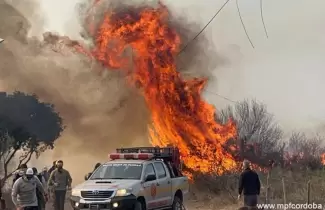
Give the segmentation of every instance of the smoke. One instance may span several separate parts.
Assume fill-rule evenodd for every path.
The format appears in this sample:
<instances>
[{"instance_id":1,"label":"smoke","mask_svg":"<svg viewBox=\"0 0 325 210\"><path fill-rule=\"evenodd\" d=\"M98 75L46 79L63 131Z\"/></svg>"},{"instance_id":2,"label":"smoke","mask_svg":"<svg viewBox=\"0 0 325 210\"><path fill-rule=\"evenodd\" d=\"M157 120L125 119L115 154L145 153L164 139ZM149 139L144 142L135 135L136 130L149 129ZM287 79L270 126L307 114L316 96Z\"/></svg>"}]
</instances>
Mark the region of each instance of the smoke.
<instances>
[{"instance_id":1,"label":"smoke","mask_svg":"<svg viewBox=\"0 0 325 210\"><path fill-rule=\"evenodd\" d=\"M0 62L0 85L2 90L9 91L17 90L38 95L40 99L54 104L56 108L63 117L66 128L62 136L57 142L54 151L43 154L41 160L35 160L31 163L40 167L51 164L54 159L61 159L65 162L65 166L72 174L77 182L82 180L84 174L93 168L95 163L106 161L107 154L117 147L126 146L148 146L147 125L150 121L148 111L140 94L126 84L123 75L116 72L105 71L102 75L102 67L83 56L74 53L61 42L47 43L42 41L44 32L51 31L77 40L82 41L83 24L80 18L88 1L76 0L66 1L34 0L27 3L17 0L8 1L0 4L0 21L1 27L0 36L6 40L0 47L0 57L4 62ZM211 72L207 72L206 69L212 69L222 62L222 57L211 62L206 59L207 55L217 58L221 57L212 50L213 46L202 36L200 42L194 42L188 47L186 53L179 55L181 70L187 77L200 76L211 77ZM184 17L174 16L171 21L181 35L185 46L201 27L197 24L190 23ZM124 4L109 1L110 7L115 5L122 9Z\"/></svg>"},{"instance_id":2,"label":"smoke","mask_svg":"<svg viewBox=\"0 0 325 210\"><path fill-rule=\"evenodd\" d=\"M15 17L21 24L14 28L16 22L1 22L1 28L6 30L8 34L1 34L6 41L1 45L0 52L1 61L0 68L1 86L3 90L8 91L18 90L37 94L41 99L54 104L64 119L66 129L63 135L58 141L53 153L42 154L42 164L51 165L53 159L63 159L66 166L78 181L83 178L83 174L92 169L95 163L105 161L108 153L116 147L125 146L148 145L147 134L148 114L142 98L138 93L127 86L124 82L123 76L116 73L107 72L103 75L95 74L102 68L80 56L76 55L58 45L53 46L45 44L36 39L25 39L27 35L31 36L41 34L46 30L56 30L62 33L66 27L58 27L57 22L49 21L55 19L38 12L38 18L26 20L14 9L8 5L2 4L0 10L11 10L10 15ZM33 21L49 23L39 31L33 28ZM25 14L35 14L41 5L34 7L27 11L22 10ZM58 20L67 24L68 30L73 28L68 21L72 16ZM59 1L55 5L66 5ZM74 32L71 36L75 38L78 34ZM80 26L75 21L77 31ZM17 5L17 8L26 8L21 5ZM34 34L29 33L29 26ZM53 11L47 15L55 15ZM1 16L2 20L8 17ZM20 32L16 33L21 26ZM52 9L57 8L52 5Z\"/></svg>"}]
</instances>

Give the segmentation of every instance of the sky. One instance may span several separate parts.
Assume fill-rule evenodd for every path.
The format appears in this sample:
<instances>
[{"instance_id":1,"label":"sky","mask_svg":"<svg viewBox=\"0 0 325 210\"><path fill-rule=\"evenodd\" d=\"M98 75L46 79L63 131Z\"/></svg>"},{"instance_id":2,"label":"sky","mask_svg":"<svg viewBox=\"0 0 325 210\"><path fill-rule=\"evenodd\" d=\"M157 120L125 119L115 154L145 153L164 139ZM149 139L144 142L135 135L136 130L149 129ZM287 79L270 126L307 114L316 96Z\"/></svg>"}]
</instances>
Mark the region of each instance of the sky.
<instances>
[{"instance_id":1,"label":"sky","mask_svg":"<svg viewBox=\"0 0 325 210\"><path fill-rule=\"evenodd\" d=\"M217 82L209 85L208 91L217 93L235 101L247 98L255 98L268 106L268 110L275 115L282 127L287 131L294 129L312 130L317 133L325 119L325 100L320 94L325 87L323 80L325 74L324 70L325 62L325 17L324 12L325 2L321 0L308 1L300 0L263 0L263 14L269 38L266 37L260 15L260 0L251 1L243 0L238 1L244 23L255 48L252 48L245 34L237 12L236 1L231 0L205 31L216 47L217 51L231 61L225 65L213 70ZM190 18L205 24L222 5L225 1L218 0L192 1L170 1L169 4L176 10L180 10ZM206 93L207 99L218 107L222 107L230 102L210 93Z\"/></svg>"},{"instance_id":2,"label":"sky","mask_svg":"<svg viewBox=\"0 0 325 210\"><path fill-rule=\"evenodd\" d=\"M235 0L231 0L204 32L219 54L226 58L227 62L214 69L209 69L213 74L215 79L208 85L205 97L219 109L230 103L232 103L212 93L219 94L235 101L247 98L254 98L267 105L270 112L275 115L281 126L287 131L294 129L310 130L319 132L325 119L325 101L320 94L324 88L325 84L322 80L325 75L323 68L325 64L325 40L324 36L325 28L325 1L321 0L306 1L302 0L263 0L263 8L264 18L269 37L266 37L260 15L260 1L239 0L239 6L246 28L255 48L251 46L245 34L238 15ZM43 30L53 30L72 37L78 37L78 22L76 18L75 3L81 0L58 1L44 0L40 3L41 16L45 17ZM225 0L209 0L199 1L193 0L181 1L164 0L163 2L169 6L173 13L187 18L194 23L204 25L225 2ZM209 61L215 58L207 56Z\"/></svg>"}]
</instances>

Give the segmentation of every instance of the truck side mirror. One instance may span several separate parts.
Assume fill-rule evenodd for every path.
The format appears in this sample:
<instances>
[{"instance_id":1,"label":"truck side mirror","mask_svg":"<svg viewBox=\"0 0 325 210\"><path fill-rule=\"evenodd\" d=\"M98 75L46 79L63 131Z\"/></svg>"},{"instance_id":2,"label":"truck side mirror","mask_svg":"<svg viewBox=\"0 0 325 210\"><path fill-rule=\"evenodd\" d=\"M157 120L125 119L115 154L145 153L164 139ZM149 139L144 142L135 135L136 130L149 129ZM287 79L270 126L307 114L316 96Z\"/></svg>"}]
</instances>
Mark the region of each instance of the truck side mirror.
<instances>
[{"instance_id":1,"label":"truck side mirror","mask_svg":"<svg viewBox=\"0 0 325 210\"><path fill-rule=\"evenodd\" d=\"M154 174L150 174L146 176L145 181L146 182L152 181L156 180L156 176Z\"/></svg>"},{"instance_id":2,"label":"truck side mirror","mask_svg":"<svg viewBox=\"0 0 325 210\"><path fill-rule=\"evenodd\" d=\"M89 178L90 178L91 174L92 173L87 173L89 174L86 174L84 178L86 182Z\"/></svg>"}]
</instances>

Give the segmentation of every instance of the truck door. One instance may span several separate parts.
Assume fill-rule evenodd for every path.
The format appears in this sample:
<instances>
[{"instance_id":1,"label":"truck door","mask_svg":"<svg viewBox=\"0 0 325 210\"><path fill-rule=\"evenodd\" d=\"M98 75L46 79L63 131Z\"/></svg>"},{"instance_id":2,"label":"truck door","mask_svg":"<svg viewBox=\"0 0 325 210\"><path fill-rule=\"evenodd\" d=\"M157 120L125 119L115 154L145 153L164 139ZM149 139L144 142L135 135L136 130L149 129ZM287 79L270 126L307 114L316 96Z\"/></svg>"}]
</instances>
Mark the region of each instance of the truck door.
<instances>
[{"instance_id":1,"label":"truck door","mask_svg":"<svg viewBox=\"0 0 325 210\"><path fill-rule=\"evenodd\" d=\"M157 176L154 167L152 163L151 163L147 165L146 166L144 170L143 181L144 181L143 186L145 195L146 205L147 209L153 209L158 207L157 204L156 195L157 197ZM148 177L148 175L154 175L155 177L155 179L154 180L146 181L146 177Z\"/></svg>"},{"instance_id":2,"label":"truck door","mask_svg":"<svg viewBox=\"0 0 325 210\"><path fill-rule=\"evenodd\" d=\"M172 199L173 197L172 192L172 188L171 179L169 173L166 169L165 165L161 162L155 162L154 165L156 171L157 177L157 185L158 183L157 190L157 198L159 206L160 207L171 206L172 204Z\"/></svg>"}]
</instances>

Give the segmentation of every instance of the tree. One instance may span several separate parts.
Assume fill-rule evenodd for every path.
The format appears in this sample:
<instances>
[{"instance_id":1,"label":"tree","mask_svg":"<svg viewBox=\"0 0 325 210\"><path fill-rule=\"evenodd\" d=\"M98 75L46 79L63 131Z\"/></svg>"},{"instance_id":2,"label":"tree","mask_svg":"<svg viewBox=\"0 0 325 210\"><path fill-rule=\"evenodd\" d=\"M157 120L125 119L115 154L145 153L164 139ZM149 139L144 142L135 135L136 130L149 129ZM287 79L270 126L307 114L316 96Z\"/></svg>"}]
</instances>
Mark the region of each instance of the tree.
<instances>
[{"instance_id":1,"label":"tree","mask_svg":"<svg viewBox=\"0 0 325 210\"><path fill-rule=\"evenodd\" d=\"M293 132L288 141L288 143L286 146L285 157L286 163L291 169L298 168L300 169L305 168L314 169L318 169L322 167L322 155L325 151L324 145L323 144L324 140L321 136L317 135L313 137L307 137L304 133L298 132Z\"/></svg>"},{"instance_id":2,"label":"tree","mask_svg":"<svg viewBox=\"0 0 325 210\"><path fill-rule=\"evenodd\" d=\"M268 113L265 105L257 102L256 100L244 100L244 101L237 103L233 106L230 105L216 114L216 121L220 123L226 123L230 118L236 123L238 135L236 140L230 141L230 144L236 144L240 154L234 154L242 159L246 158L260 165L268 165L270 160L282 161L282 153L284 146L281 142L283 133L275 121L272 115Z\"/></svg>"},{"instance_id":3,"label":"tree","mask_svg":"<svg viewBox=\"0 0 325 210\"><path fill-rule=\"evenodd\" d=\"M53 105L39 101L39 99L34 95L28 95L21 92L15 92L12 94L8 94L4 92L0 92L0 162L2 163L3 177L1 180L1 187L3 187L4 182L11 176L16 169L10 170L10 165L13 161L15 156L19 156L17 169L22 164L27 164L33 155L39 156L43 152L48 149L53 149L55 140L60 136L64 128L63 126L62 119L55 111Z\"/></svg>"}]
</instances>

